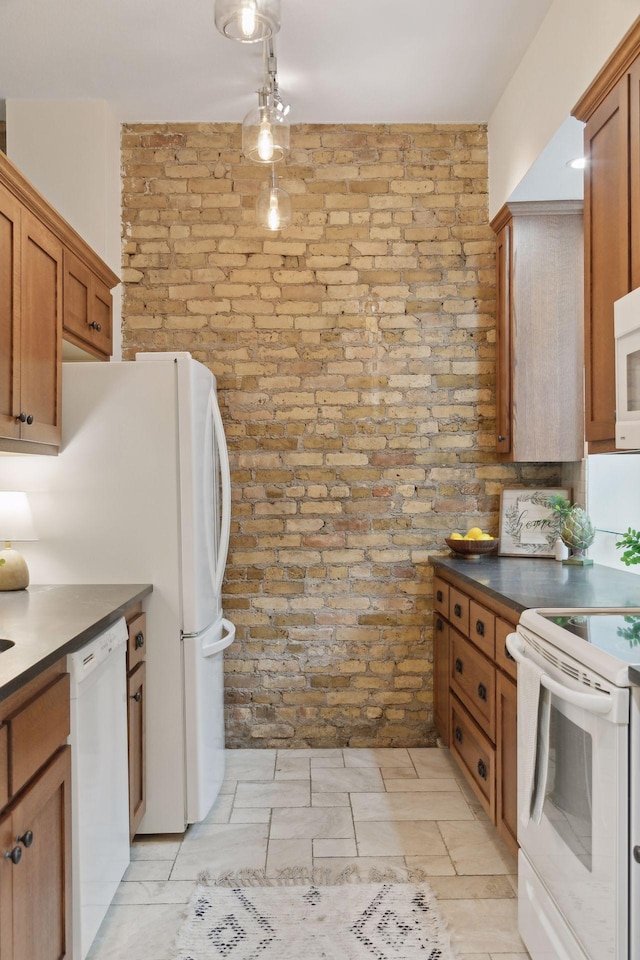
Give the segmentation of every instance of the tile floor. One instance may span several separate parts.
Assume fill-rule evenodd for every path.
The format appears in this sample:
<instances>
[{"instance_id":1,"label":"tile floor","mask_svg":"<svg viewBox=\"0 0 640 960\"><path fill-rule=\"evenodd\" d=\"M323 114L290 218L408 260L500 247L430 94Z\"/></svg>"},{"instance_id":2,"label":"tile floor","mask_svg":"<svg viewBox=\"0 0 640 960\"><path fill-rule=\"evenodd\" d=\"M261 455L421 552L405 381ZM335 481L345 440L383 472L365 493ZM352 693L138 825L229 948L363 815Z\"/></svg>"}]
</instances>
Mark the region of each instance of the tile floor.
<instances>
[{"instance_id":1,"label":"tile floor","mask_svg":"<svg viewBox=\"0 0 640 960\"><path fill-rule=\"evenodd\" d=\"M264 870L273 875L283 868L321 866L337 871L347 866L424 870L454 933L461 960L526 960L528 955L517 933L515 864L445 749L378 749L236 750L227 752L227 771L221 794L206 820L179 836L141 838L132 845L132 861L87 960L175 960L174 940L199 873L207 870L212 876L245 868Z\"/></svg>"}]
</instances>

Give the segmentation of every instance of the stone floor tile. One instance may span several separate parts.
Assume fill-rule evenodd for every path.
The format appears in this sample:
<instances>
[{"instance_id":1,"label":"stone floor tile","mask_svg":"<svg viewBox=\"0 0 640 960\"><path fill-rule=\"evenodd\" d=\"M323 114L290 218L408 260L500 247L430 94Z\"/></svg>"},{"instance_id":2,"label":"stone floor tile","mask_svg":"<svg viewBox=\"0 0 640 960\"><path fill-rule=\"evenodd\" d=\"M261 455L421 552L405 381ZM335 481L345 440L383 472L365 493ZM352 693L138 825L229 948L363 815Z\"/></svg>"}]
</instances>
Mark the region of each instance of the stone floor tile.
<instances>
[{"instance_id":1,"label":"stone floor tile","mask_svg":"<svg viewBox=\"0 0 640 960\"><path fill-rule=\"evenodd\" d=\"M471 823L456 823L446 820L439 823L440 830L458 875L490 875L509 874L513 872L513 860L500 840L493 825L475 821Z\"/></svg>"},{"instance_id":2,"label":"stone floor tile","mask_svg":"<svg viewBox=\"0 0 640 960\"><path fill-rule=\"evenodd\" d=\"M417 773L413 765L413 764L405 766L384 766L380 767L380 771L386 783L387 781L397 779L412 779L417 778Z\"/></svg>"},{"instance_id":3,"label":"stone floor tile","mask_svg":"<svg viewBox=\"0 0 640 960\"><path fill-rule=\"evenodd\" d=\"M517 899L476 899L439 899L438 903L443 916L450 924L454 933L453 942L460 953L481 953L498 954L512 952L527 953L517 931Z\"/></svg>"},{"instance_id":4,"label":"stone floor tile","mask_svg":"<svg viewBox=\"0 0 640 960\"><path fill-rule=\"evenodd\" d=\"M369 768L347 768L343 769L323 768L313 768L311 782L313 793L359 793L384 792L385 788L384 782L378 768L371 767Z\"/></svg>"},{"instance_id":5,"label":"stone floor tile","mask_svg":"<svg viewBox=\"0 0 640 960\"><path fill-rule=\"evenodd\" d=\"M344 760L342 755L339 757L320 757L316 758L312 757L310 761L312 771L317 768L344 768Z\"/></svg>"},{"instance_id":6,"label":"stone floor tile","mask_svg":"<svg viewBox=\"0 0 640 960\"><path fill-rule=\"evenodd\" d=\"M454 821L463 820L473 821L473 813L460 793L444 793L363 793L353 794L351 798L354 820L385 821L393 820L404 821L440 820L444 818Z\"/></svg>"},{"instance_id":7,"label":"stone floor tile","mask_svg":"<svg viewBox=\"0 0 640 960\"><path fill-rule=\"evenodd\" d=\"M316 794L312 793L312 807L350 807L349 793L320 793Z\"/></svg>"},{"instance_id":8,"label":"stone floor tile","mask_svg":"<svg viewBox=\"0 0 640 960\"><path fill-rule=\"evenodd\" d=\"M405 856L405 861L408 868L412 870L421 871L430 877L447 876L455 876L455 869L448 855L444 856Z\"/></svg>"},{"instance_id":9,"label":"stone floor tile","mask_svg":"<svg viewBox=\"0 0 640 960\"><path fill-rule=\"evenodd\" d=\"M260 823L269 824L271 817L271 808L237 808L232 811L229 823Z\"/></svg>"},{"instance_id":10,"label":"stone floor tile","mask_svg":"<svg viewBox=\"0 0 640 960\"><path fill-rule=\"evenodd\" d=\"M402 748L344 748L344 755L345 767L367 767L412 766L410 757L406 749Z\"/></svg>"},{"instance_id":11,"label":"stone floor tile","mask_svg":"<svg viewBox=\"0 0 640 960\"><path fill-rule=\"evenodd\" d=\"M409 748L408 752L419 777L443 777L464 780L461 772L452 758L448 749L434 748Z\"/></svg>"},{"instance_id":12,"label":"stone floor tile","mask_svg":"<svg viewBox=\"0 0 640 960\"><path fill-rule=\"evenodd\" d=\"M115 904L137 904L142 905L158 903L171 904L186 904L193 894L194 886L193 881L169 881L127 881L120 884L116 892L113 902Z\"/></svg>"},{"instance_id":13,"label":"stone floor tile","mask_svg":"<svg viewBox=\"0 0 640 960\"><path fill-rule=\"evenodd\" d=\"M174 859L168 860L140 860L132 861L126 871L123 877L123 881L165 881L169 879L171 871L174 865Z\"/></svg>"},{"instance_id":14,"label":"stone floor tile","mask_svg":"<svg viewBox=\"0 0 640 960\"><path fill-rule=\"evenodd\" d=\"M508 881L507 876L443 876L434 878L430 885L439 899L509 899L514 897L514 893Z\"/></svg>"},{"instance_id":15,"label":"stone floor tile","mask_svg":"<svg viewBox=\"0 0 640 960\"><path fill-rule=\"evenodd\" d=\"M447 849L440 834L437 823L430 821L426 822L404 821L398 822L389 821L385 822L356 822L355 827L359 856L397 856L428 855L447 856Z\"/></svg>"},{"instance_id":16,"label":"stone floor tile","mask_svg":"<svg viewBox=\"0 0 640 960\"><path fill-rule=\"evenodd\" d=\"M178 853L183 837L182 835L165 835L167 837L152 835L148 837L136 837L130 848L130 858L132 861L137 860L173 860Z\"/></svg>"},{"instance_id":17,"label":"stone floor tile","mask_svg":"<svg viewBox=\"0 0 640 960\"><path fill-rule=\"evenodd\" d=\"M229 794L234 794L236 789L237 783L238 781L235 779L229 779L225 778L220 788L220 795Z\"/></svg>"},{"instance_id":18,"label":"stone floor tile","mask_svg":"<svg viewBox=\"0 0 640 960\"><path fill-rule=\"evenodd\" d=\"M440 792L459 793L458 781L454 779L431 777L427 779L387 779L386 777L384 781L387 792L395 792L436 793Z\"/></svg>"},{"instance_id":19,"label":"stone floor tile","mask_svg":"<svg viewBox=\"0 0 640 960\"><path fill-rule=\"evenodd\" d=\"M386 871L393 871L400 880L407 878L407 870L402 857L358 857L354 858L344 857L329 857L318 860L315 864L328 872L333 880L345 871L357 871L361 878L361 882L374 882Z\"/></svg>"},{"instance_id":20,"label":"stone floor tile","mask_svg":"<svg viewBox=\"0 0 640 960\"><path fill-rule=\"evenodd\" d=\"M244 749L242 750L226 750L226 758L225 779L232 780L268 781L273 779L276 759L276 749Z\"/></svg>"},{"instance_id":21,"label":"stone floor tile","mask_svg":"<svg viewBox=\"0 0 640 960\"><path fill-rule=\"evenodd\" d=\"M186 913L184 904L155 903L151 905L112 905L106 915L94 943L87 956L88 960L174 960L175 954L173 947L179 929Z\"/></svg>"},{"instance_id":22,"label":"stone floor tile","mask_svg":"<svg viewBox=\"0 0 640 960\"><path fill-rule=\"evenodd\" d=\"M264 869L266 864L268 826L264 824L197 824L189 829L175 862L170 880L196 880L201 872L208 872L214 877L227 872L233 872L243 869Z\"/></svg>"},{"instance_id":23,"label":"stone floor tile","mask_svg":"<svg viewBox=\"0 0 640 960\"><path fill-rule=\"evenodd\" d=\"M239 783L235 796L234 809L245 807L303 807L310 806L310 787L309 780L304 781L283 781L267 783L257 783L247 782Z\"/></svg>"},{"instance_id":24,"label":"stone floor tile","mask_svg":"<svg viewBox=\"0 0 640 960\"><path fill-rule=\"evenodd\" d=\"M310 758L293 756L293 751L287 755L280 751L276 762L275 775L275 780L302 780L310 777Z\"/></svg>"},{"instance_id":25,"label":"stone floor tile","mask_svg":"<svg viewBox=\"0 0 640 960\"><path fill-rule=\"evenodd\" d=\"M283 870L288 869L303 869L311 871L313 865L312 848L312 841L308 839L269 839L266 870L268 876L273 877Z\"/></svg>"},{"instance_id":26,"label":"stone floor tile","mask_svg":"<svg viewBox=\"0 0 640 960\"><path fill-rule=\"evenodd\" d=\"M211 823L228 823L233 805L234 799L233 795L222 794L218 796L213 806L202 822Z\"/></svg>"},{"instance_id":27,"label":"stone floor tile","mask_svg":"<svg viewBox=\"0 0 640 960\"><path fill-rule=\"evenodd\" d=\"M279 839L314 839L318 838L335 839L354 838L354 828L350 810L346 808L313 808L311 809L277 809L273 810L270 834L270 838Z\"/></svg>"},{"instance_id":28,"label":"stone floor tile","mask_svg":"<svg viewBox=\"0 0 640 960\"><path fill-rule=\"evenodd\" d=\"M294 748L290 749L278 749L277 753L279 757L293 755L297 757L318 758L322 758L335 757L342 758L343 752L342 748Z\"/></svg>"},{"instance_id":29,"label":"stone floor tile","mask_svg":"<svg viewBox=\"0 0 640 960\"><path fill-rule=\"evenodd\" d=\"M314 858L332 857L357 857L357 852L355 840L348 839L313 839L313 854Z\"/></svg>"}]
</instances>

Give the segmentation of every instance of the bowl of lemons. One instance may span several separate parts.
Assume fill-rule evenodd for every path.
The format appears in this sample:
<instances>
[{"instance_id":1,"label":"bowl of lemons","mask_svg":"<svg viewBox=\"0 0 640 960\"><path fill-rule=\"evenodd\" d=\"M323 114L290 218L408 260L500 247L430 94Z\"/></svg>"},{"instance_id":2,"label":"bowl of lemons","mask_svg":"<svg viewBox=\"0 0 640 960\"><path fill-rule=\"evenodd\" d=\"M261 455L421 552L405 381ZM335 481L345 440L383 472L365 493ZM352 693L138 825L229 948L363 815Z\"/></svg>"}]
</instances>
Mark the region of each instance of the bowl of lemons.
<instances>
[{"instance_id":1,"label":"bowl of lemons","mask_svg":"<svg viewBox=\"0 0 640 960\"><path fill-rule=\"evenodd\" d=\"M445 541L453 553L468 559L478 559L479 557L492 551L497 547L498 540L478 527L472 527L463 535L457 532L452 533Z\"/></svg>"}]
</instances>

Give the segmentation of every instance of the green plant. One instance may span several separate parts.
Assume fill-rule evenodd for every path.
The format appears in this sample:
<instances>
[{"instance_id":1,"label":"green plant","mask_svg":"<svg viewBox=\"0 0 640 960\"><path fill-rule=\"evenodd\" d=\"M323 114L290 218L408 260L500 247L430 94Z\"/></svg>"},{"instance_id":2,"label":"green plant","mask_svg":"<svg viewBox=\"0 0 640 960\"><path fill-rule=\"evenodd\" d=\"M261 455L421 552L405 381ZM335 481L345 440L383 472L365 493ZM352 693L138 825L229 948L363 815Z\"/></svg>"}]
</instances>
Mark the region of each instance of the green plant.
<instances>
[{"instance_id":1,"label":"green plant","mask_svg":"<svg viewBox=\"0 0 640 960\"><path fill-rule=\"evenodd\" d=\"M616 547L620 549L625 548L621 558L622 562L628 566L640 564L640 532L629 527L627 532L616 543Z\"/></svg>"},{"instance_id":2,"label":"green plant","mask_svg":"<svg viewBox=\"0 0 640 960\"><path fill-rule=\"evenodd\" d=\"M574 505L569 500L560 494L550 496L546 499L549 505L559 516L563 524Z\"/></svg>"}]
</instances>

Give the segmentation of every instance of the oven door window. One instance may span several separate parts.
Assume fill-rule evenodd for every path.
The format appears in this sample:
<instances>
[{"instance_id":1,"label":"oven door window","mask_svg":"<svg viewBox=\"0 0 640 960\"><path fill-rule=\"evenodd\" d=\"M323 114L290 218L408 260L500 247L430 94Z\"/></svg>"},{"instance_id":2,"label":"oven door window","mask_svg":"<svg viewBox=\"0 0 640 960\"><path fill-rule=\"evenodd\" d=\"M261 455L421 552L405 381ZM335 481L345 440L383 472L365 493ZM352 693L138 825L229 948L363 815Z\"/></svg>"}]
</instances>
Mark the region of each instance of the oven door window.
<instances>
[{"instance_id":1,"label":"oven door window","mask_svg":"<svg viewBox=\"0 0 640 960\"><path fill-rule=\"evenodd\" d=\"M543 808L543 814L562 840L567 851L571 852L588 871L592 872L593 832L593 743L591 734L562 713L552 703L550 714L547 775Z\"/></svg>"}]
</instances>

